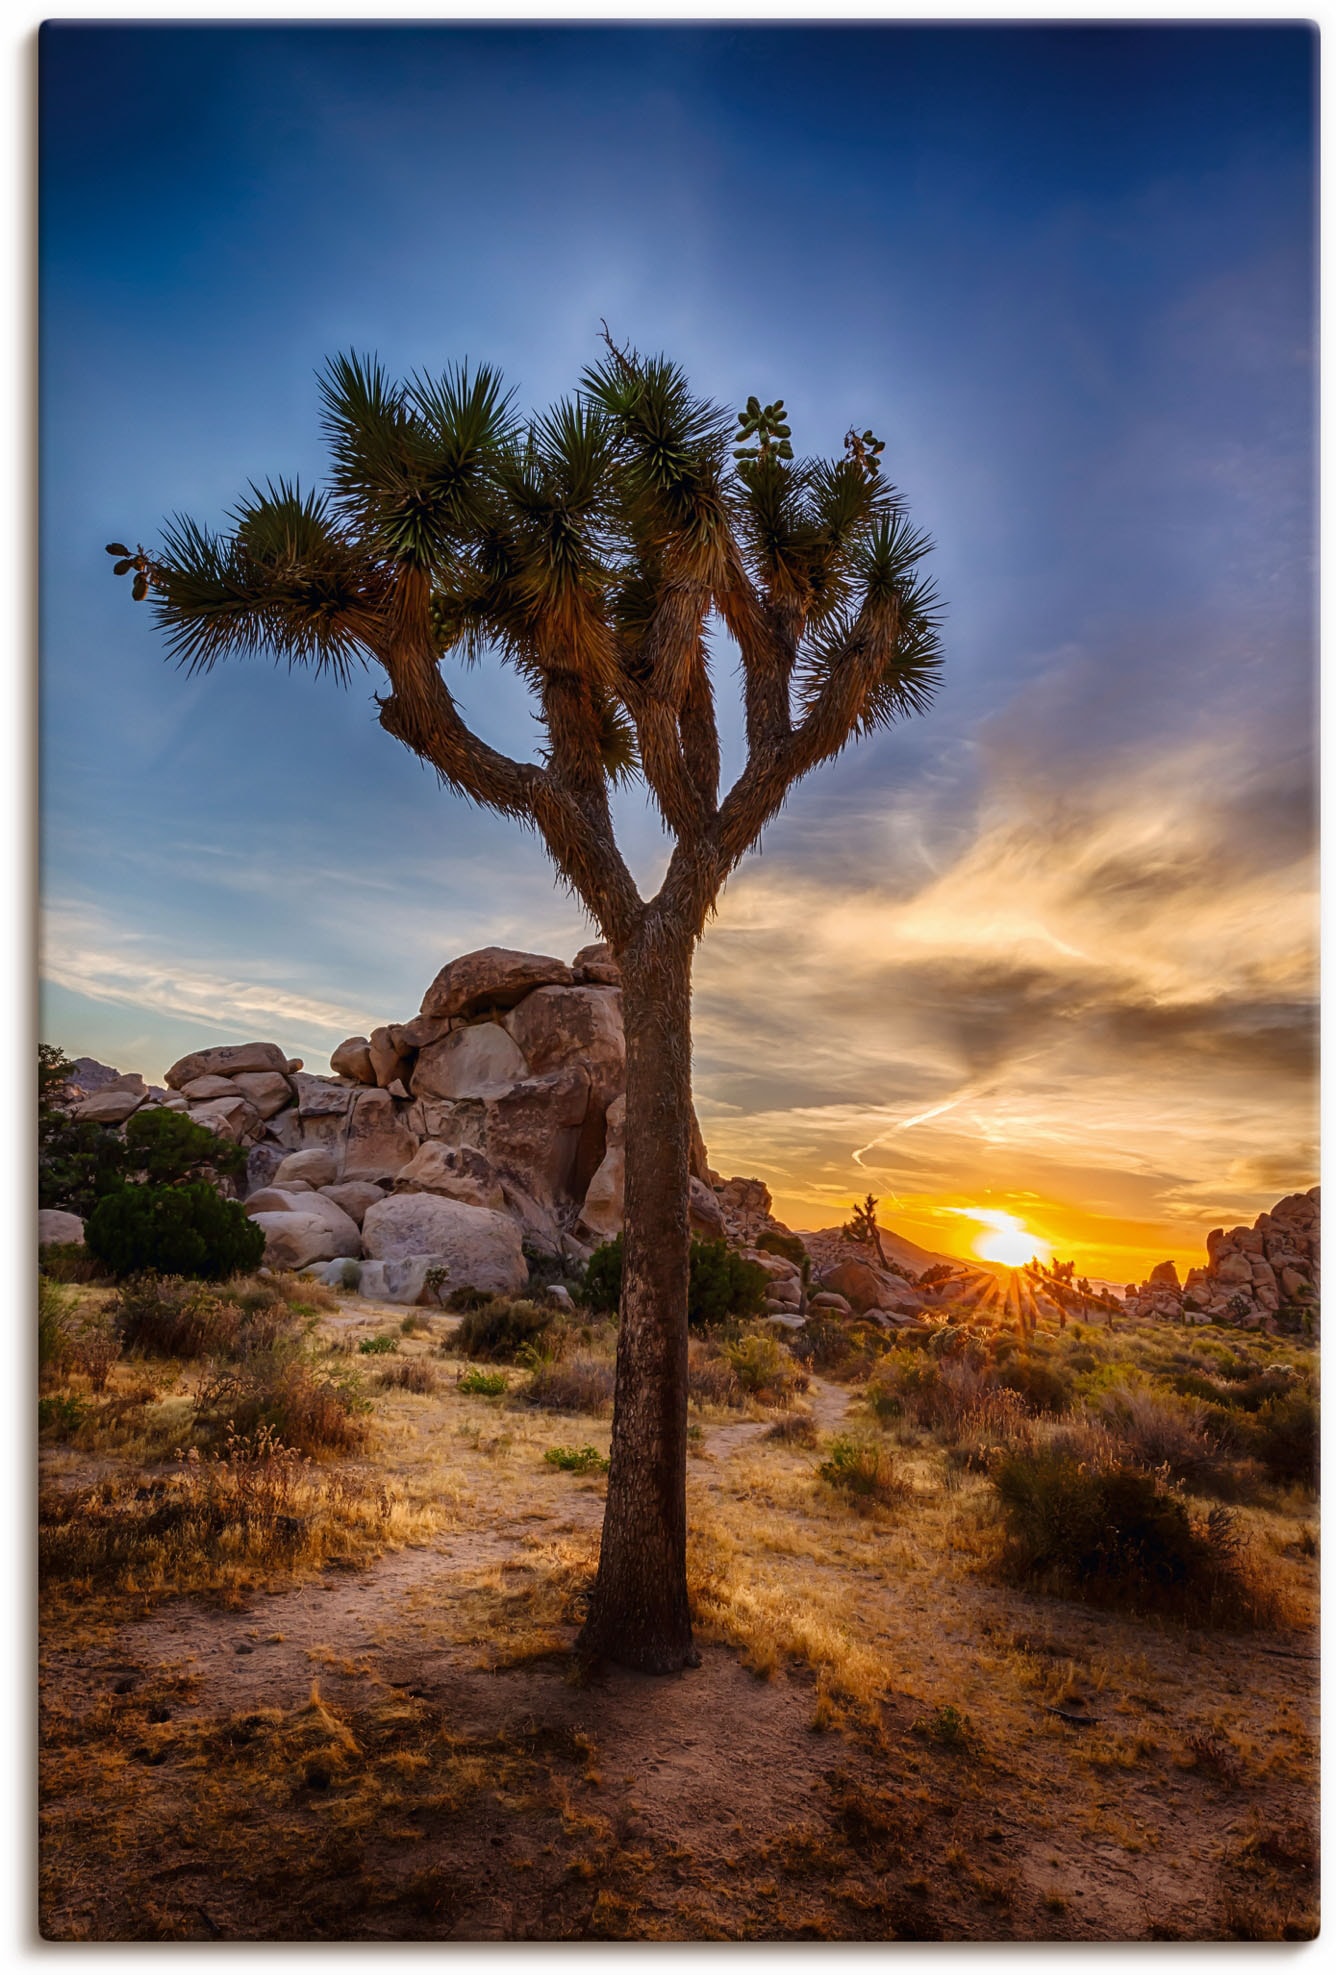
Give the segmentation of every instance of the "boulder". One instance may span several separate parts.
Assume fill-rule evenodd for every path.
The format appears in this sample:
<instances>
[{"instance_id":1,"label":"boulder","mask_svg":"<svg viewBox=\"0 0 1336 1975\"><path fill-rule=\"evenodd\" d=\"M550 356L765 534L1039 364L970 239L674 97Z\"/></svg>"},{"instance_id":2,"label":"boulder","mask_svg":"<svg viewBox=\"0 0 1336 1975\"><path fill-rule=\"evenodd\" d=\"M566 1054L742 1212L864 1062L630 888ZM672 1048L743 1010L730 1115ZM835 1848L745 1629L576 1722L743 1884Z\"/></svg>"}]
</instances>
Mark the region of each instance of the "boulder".
<instances>
[{"instance_id":1,"label":"boulder","mask_svg":"<svg viewBox=\"0 0 1336 1975\"><path fill-rule=\"evenodd\" d=\"M335 1074L361 1084L374 1086L378 1080L373 1065L368 1038L358 1036L347 1039L336 1048L330 1057L331 1069Z\"/></svg>"},{"instance_id":2,"label":"boulder","mask_svg":"<svg viewBox=\"0 0 1336 1975\"><path fill-rule=\"evenodd\" d=\"M343 1179L392 1180L419 1150L419 1139L401 1120L394 1100L388 1092L377 1089L360 1089L352 1102L343 1148Z\"/></svg>"},{"instance_id":3,"label":"boulder","mask_svg":"<svg viewBox=\"0 0 1336 1975\"><path fill-rule=\"evenodd\" d=\"M431 1194L396 1194L369 1207L363 1221L362 1240L367 1256L373 1260L394 1261L430 1255L434 1266L446 1269L445 1291L466 1287L515 1295L527 1285L528 1273L519 1230L511 1216Z\"/></svg>"},{"instance_id":4,"label":"boulder","mask_svg":"<svg viewBox=\"0 0 1336 1975\"><path fill-rule=\"evenodd\" d=\"M111 1084L82 1101L75 1107L74 1115L77 1120L112 1125L123 1123L147 1101L147 1091L142 1086L139 1090Z\"/></svg>"},{"instance_id":5,"label":"boulder","mask_svg":"<svg viewBox=\"0 0 1336 1975\"><path fill-rule=\"evenodd\" d=\"M441 1040L420 1051L412 1076L413 1095L451 1099L477 1096L496 1087L517 1083L530 1073L525 1054L505 1029L494 1023L484 1022L454 1029Z\"/></svg>"},{"instance_id":6,"label":"boulder","mask_svg":"<svg viewBox=\"0 0 1336 1975\"><path fill-rule=\"evenodd\" d=\"M1312 1295L1312 1285L1307 1276L1294 1267L1282 1267L1280 1274L1280 1286L1286 1298L1292 1301L1302 1300Z\"/></svg>"},{"instance_id":7,"label":"boulder","mask_svg":"<svg viewBox=\"0 0 1336 1975\"><path fill-rule=\"evenodd\" d=\"M592 1173L592 1164L580 1180L582 1132L590 1106L590 1078L583 1064L486 1093L482 1096L481 1148L503 1179L509 1178L546 1208L579 1200Z\"/></svg>"},{"instance_id":8,"label":"boulder","mask_svg":"<svg viewBox=\"0 0 1336 1975\"><path fill-rule=\"evenodd\" d=\"M292 1104L294 1095L292 1086L286 1075L269 1072L242 1072L232 1079L235 1089L251 1103L262 1120L267 1121Z\"/></svg>"},{"instance_id":9,"label":"boulder","mask_svg":"<svg viewBox=\"0 0 1336 1975\"><path fill-rule=\"evenodd\" d=\"M432 1256L408 1256L395 1260L363 1260L359 1266L358 1294L370 1300L409 1305L438 1300L435 1295L426 1291L426 1278L429 1271L438 1265Z\"/></svg>"},{"instance_id":10,"label":"boulder","mask_svg":"<svg viewBox=\"0 0 1336 1975\"><path fill-rule=\"evenodd\" d=\"M500 1179L485 1156L475 1148L446 1145L429 1139L409 1163L401 1169L394 1183L394 1192L421 1192L432 1193L496 1211L504 1210L506 1203Z\"/></svg>"},{"instance_id":11,"label":"boulder","mask_svg":"<svg viewBox=\"0 0 1336 1975\"><path fill-rule=\"evenodd\" d=\"M699 1239L712 1241L727 1238L721 1206L714 1192L694 1175L689 1178L689 1224L692 1235Z\"/></svg>"},{"instance_id":12,"label":"boulder","mask_svg":"<svg viewBox=\"0 0 1336 1975\"><path fill-rule=\"evenodd\" d=\"M623 974L608 943L595 943L582 948L574 957L571 965L575 983L621 987Z\"/></svg>"},{"instance_id":13,"label":"boulder","mask_svg":"<svg viewBox=\"0 0 1336 1975\"><path fill-rule=\"evenodd\" d=\"M84 1240L84 1220L78 1215L60 1210L48 1208L39 1210L37 1218L37 1238L39 1247L51 1244L82 1244Z\"/></svg>"},{"instance_id":14,"label":"boulder","mask_svg":"<svg viewBox=\"0 0 1336 1975\"><path fill-rule=\"evenodd\" d=\"M811 1298L811 1307L815 1310L827 1310L843 1315L852 1314L851 1305L845 1297L833 1291L823 1290Z\"/></svg>"},{"instance_id":15,"label":"boulder","mask_svg":"<svg viewBox=\"0 0 1336 1975\"><path fill-rule=\"evenodd\" d=\"M550 956L538 955L490 946L459 957L441 970L423 997L421 1016L434 1020L470 1014L487 1007L510 1009L531 991L549 985L572 985L573 977L570 967Z\"/></svg>"},{"instance_id":16,"label":"boulder","mask_svg":"<svg viewBox=\"0 0 1336 1975\"><path fill-rule=\"evenodd\" d=\"M1214 1276L1219 1283L1230 1285L1252 1285L1252 1266L1247 1254L1239 1252L1227 1252L1222 1254L1213 1271Z\"/></svg>"},{"instance_id":17,"label":"boulder","mask_svg":"<svg viewBox=\"0 0 1336 1975\"><path fill-rule=\"evenodd\" d=\"M606 1152L590 1182L581 1208L577 1226L599 1241L613 1238L622 1229L624 1214L625 1159L624 1148L626 1099L624 1094L613 1101L606 1113Z\"/></svg>"},{"instance_id":18,"label":"boulder","mask_svg":"<svg viewBox=\"0 0 1336 1975\"><path fill-rule=\"evenodd\" d=\"M306 1210L306 1203L314 1201L318 1197L312 1189L303 1185L292 1189L270 1185L257 1189L246 1197L244 1204L247 1215L252 1218L262 1214L301 1212Z\"/></svg>"},{"instance_id":19,"label":"boulder","mask_svg":"<svg viewBox=\"0 0 1336 1975\"><path fill-rule=\"evenodd\" d=\"M385 1197L384 1188L372 1182L363 1180L351 1180L320 1189L321 1195L335 1204L360 1227L367 1209L377 1201Z\"/></svg>"},{"instance_id":20,"label":"boulder","mask_svg":"<svg viewBox=\"0 0 1336 1975\"><path fill-rule=\"evenodd\" d=\"M180 1093L189 1103L201 1103L216 1099L224 1099L237 1095L237 1089L229 1078L213 1074L209 1074L194 1079L183 1087Z\"/></svg>"},{"instance_id":21,"label":"boulder","mask_svg":"<svg viewBox=\"0 0 1336 1975\"><path fill-rule=\"evenodd\" d=\"M214 1047L195 1052L182 1058L165 1073L165 1082L174 1089L182 1091L188 1083L207 1075L230 1076L245 1072L268 1071L282 1073L287 1070L289 1060L276 1045L267 1043L249 1043L239 1045Z\"/></svg>"},{"instance_id":22,"label":"boulder","mask_svg":"<svg viewBox=\"0 0 1336 1975\"><path fill-rule=\"evenodd\" d=\"M625 1041L620 990L612 987L584 986L546 986L529 993L504 1019L504 1028L518 1046L531 1074L540 1075L573 1064L583 1064L590 1072L592 1090L602 1110L625 1088Z\"/></svg>"},{"instance_id":23,"label":"boulder","mask_svg":"<svg viewBox=\"0 0 1336 1975\"><path fill-rule=\"evenodd\" d=\"M801 1282L796 1279L773 1279L767 1287L767 1299L786 1308L798 1309L802 1300Z\"/></svg>"},{"instance_id":24,"label":"boulder","mask_svg":"<svg viewBox=\"0 0 1336 1975\"><path fill-rule=\"evenodd\" d=\"M293 1180L304 1180L313 1189L334 1184L338 1177L333 1155L324 1147L310 1147L289 1154L281 1160L273 1176L273 1183L281 1187Z\"/></svg>"},{"instance_id":25,"label":"boulder","mask_svg":"<svg viewBox=\"0 0 1336 1975\"><path fill-rule=\"evenodd\" d=\"M342 1244L339 1236L328 1220L317 1213L290 1211L254 1215L254 1222L265 1234L265 1263L272 1268L301 1269L313 1262L331 1260L348 1253L356 1257L361 1241L350 1251Z\"/></svg>"},{"instance_id":26,"label":"boulder","mask_svg":"<svg viewBox=\"0 0 1336 1975\"><path fill-rule=\"evenodd\" d=\"M262 1129L262 1119L245 1098L236 1093L226 1097L190 1106L190 1115L193 1121L236 1143L246 1142L259 1137Z\"/></svg>"},{"instance_id":27,"label":"boulder","mask_svg":"<svg viewBox=\"0 0 1336 1975\"><path fill-rule=\"evenodd\" d=\"M272 1184L285 1155L282 1148L264 1139L250 1146L247 1157L244 1182L244 1197L249 1198L252 1193Z\"/></svg>"},{"instance_id":28,"label":"boulder","mask_svg":"<svg viewBox=\"0 0 1336 1975\"><path fill-rule=\"evenodd\" d=\"M297 1073L293 1078L299 1114L303 1119L328 1116L339 1117L347 1115L359 1087L346 1081L318 1077L308 1073Z\"/></svg>"},{"instance_id":29,"label":"boulder","mask_svg":"<svg viewBox=\"0 0 1336 1975\"><path fill-rule=\"evenodd\" d=\"M869 1264L852 1260L843 1262L821 1273L820 1282L823 1289L833 1291L846 1299L855 1311L860 1312L877 1307L886 1307L889 1299L888 1280Z\"/></svg>"},{"instance_id":30,"label":"boulder","mask_svg":"<svg viewBox=\"0 0 1336 1975\"><path fill-rule=\"evenodd\" d=\"M357 1222L326 1194L306 1189L298 1192L271 1186L246 1199L245 1210L250 1218L258 1220L273 1214L299 1214L318 1220L330 1230L340 1244L333 1252L340 1256L356 1256L360 1253L361 1241Z\"/></svg>"},{"instance_id":31,"label":"boulder","mask_svg":"<svg viewBox=\"0 0 1336 1975\"><path fill-rule=\"evenodd\" d=\"M401 1041L401 1031L382 1025L373 1031L368 1043L368 1055L372 1072L371 1081L383 1088L397 1080L407 1081L411 1073L414 1051Z\"/></svg>"},{"instance_id":32,"label":"boulder","mask_svg":"<svg viewBox=\"0 0 1336 1975\"><path fill-rule=\"evenodd\" d=\"M1149 1284L1156 1287L1166 1287L1178 1290L1179 1280L1175 1264L1171 1259L1153 1266L1148 1279Z\"/></svg>"}]
</instances>

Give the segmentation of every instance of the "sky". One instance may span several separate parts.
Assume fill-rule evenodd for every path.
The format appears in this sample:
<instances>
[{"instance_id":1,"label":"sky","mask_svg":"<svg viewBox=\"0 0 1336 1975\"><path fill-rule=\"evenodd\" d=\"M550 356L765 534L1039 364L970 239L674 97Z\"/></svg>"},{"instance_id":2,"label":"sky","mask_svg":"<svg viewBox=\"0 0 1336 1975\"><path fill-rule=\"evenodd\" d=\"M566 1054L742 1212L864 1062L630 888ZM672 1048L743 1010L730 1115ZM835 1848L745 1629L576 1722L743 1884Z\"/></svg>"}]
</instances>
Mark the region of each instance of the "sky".
<instances>
[{"instance_id":1,"label":"sky","mask_svg":"<svg viewBox=\"0 0 1336 1975\"><path fill-rule=\"evenodd\" d=\"M41 797L43 1037L153 1078L189 1048L263 1036L320 1069L343 1036L410 1015L447 958L488 943L570 955L595 933L528 836L451 796L376 726L370 674L349 688L251 663L184 678L102 553L107 540L151 543L174 511L218 526L252 480L322 473L315 372L337 350L375 350L397 374L466 357L499 362L522 404L541 407L577 382L605 317L619 339L672 355L720 403L784 397L799 452L836 453L851 422L886 439L885 468L934 542L947 658L936 706L810 777L730 883L696 959L695 1096L715 1168L764 1177L792 1226L830 1226L870 1189L886 1222L930 1248L961 1254L1002 1213L1092 1275L1128 1281L1316 1179L1314 35L1307 27L51 26L41 44ZM461 677L467 717L495 744L531 757L540 738L516 677L486 666ZM655 886L667 847L641 792L618 796L618 823L643 890ZM727 768L742 765L731 652L717 639Z\"/></svg>"}]
</instances>

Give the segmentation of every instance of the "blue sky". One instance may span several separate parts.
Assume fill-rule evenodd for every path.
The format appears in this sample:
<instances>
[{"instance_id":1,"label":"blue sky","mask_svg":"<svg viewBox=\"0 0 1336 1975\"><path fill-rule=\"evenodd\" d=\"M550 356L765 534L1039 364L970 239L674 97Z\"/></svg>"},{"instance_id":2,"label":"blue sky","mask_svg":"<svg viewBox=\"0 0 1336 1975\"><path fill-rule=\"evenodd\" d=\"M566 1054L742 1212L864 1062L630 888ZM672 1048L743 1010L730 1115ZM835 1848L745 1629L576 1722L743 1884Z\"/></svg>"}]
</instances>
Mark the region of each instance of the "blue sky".
<instances>
[{"instance_id":1,"label":"blue sky","mask_svg":"<svg viewBox=\"0 0 1336 1975\"><path fill-rule=\"evenodd\" d=\"M1314 35L1292 28L51 27L42 35L42 672L44 1035L152 1076L197 1043L264 1034L318 1066L346 1032L410 1014L445 958L491 940L569 953L591 933L529 839L448 797L375 726L370 675L348 692L252 664L190 681L165 666L150 618L109 575L106 540L150 541L174 509L217 525L250 479L322 468L313 372L332 351L374 348L397 371L486 356L532 405L573 386L605 316L619 337L669 352L722 401L785 396L799 450L836 451L851 420L886 437L889 471L937 542L934 573L950 605L938 707L810 781L731 886L697 963L697 1089L715 1163L765 1175L797 1225L819 1225L869 1182L921 1237L961 1197L1034 1202L1059 1235L1099 1251L1192 1252L1205 1229L1313 1180L1312 1020ZM461 688L474 724L515 752L537 739L514 678L478 671ZM620 805L638 871L651 884L663 843L641 798Z\"/></svg>"}]
</instances>

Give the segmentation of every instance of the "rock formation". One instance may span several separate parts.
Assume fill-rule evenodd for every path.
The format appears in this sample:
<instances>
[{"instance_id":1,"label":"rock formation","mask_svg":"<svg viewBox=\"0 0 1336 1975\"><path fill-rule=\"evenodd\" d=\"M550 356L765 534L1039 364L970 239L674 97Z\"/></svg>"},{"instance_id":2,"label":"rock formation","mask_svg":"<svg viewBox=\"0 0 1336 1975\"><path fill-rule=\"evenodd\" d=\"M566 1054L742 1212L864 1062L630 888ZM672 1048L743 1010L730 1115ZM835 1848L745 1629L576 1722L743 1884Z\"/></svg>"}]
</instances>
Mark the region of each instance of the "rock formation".
<instances>
[{"instance_id":1,"label":"rock formation","mask_svg":"<svg viewBox=\"0 0 1336 1975\"><path fill-rule=\"evenodd\" d=\"M1288 1196L1249 1226L1213 1230L1207 1237L1207 1265L1190 1269L1181 1287L1172 1261L1157 1265L1142 1285L1128 1284L1124 1302L1126 1314L1144 1319L1200 1321L1221 1320L1249 1327L1271 1326L1279 1315L1301 1318L1317 1313L1320 1297L1320 1188Z\"/></svg>"},{"instance_id":2,"label":"rock formation","mask_svg":"<svg viewBox=\"0 0 1336 1975\"><path fill-rule=\"evenodd\" d=\"M241 1198L266 1235L266 1261L277 1267L360 1262L367 1288L396 1300L416 1301L430 1273L433 1287L522 1288L528 1273L523 1251L576 1262L622 1226L625 1052L619 971L608 947L586 946L571 962L494 947L461 956L436 974L414 1019L343 1041L331 1056L331 1076L312 1075L273 1041L221 1046L192 1052L167 1071L165 1091L82 1058L73 1112L116 1129L144 1106L166 1105L249 1150ZM693 1130L692 1225L698 1236L722 1236L726 1218L711 1183L699 1127Z\"/></svg>"}]
</instances>

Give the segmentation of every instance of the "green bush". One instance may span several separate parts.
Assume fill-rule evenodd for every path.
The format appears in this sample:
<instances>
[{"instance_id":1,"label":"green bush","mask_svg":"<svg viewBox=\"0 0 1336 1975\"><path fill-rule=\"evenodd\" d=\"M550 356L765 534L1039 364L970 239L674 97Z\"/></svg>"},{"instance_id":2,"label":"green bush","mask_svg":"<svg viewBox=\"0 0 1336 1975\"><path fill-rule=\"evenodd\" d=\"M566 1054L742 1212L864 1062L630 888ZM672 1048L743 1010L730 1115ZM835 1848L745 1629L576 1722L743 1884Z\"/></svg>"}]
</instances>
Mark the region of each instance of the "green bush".
<instances>
[{"instance_id":1,"label":"green bush","mask_svg":"<svg viewBox=\"0 0 1336 1975\"><path fill-rule=\"evenodd\" d=\"M887 1503L906 1498L911 1491L909 1485L898 1473L889 1452L875 1441L855 1436L837 1436L831 1443L828 1458L818 1466L818 1475L830 1486L857 1497Z\"/></svg>"},{"instance_id":2,"label":"green bush","mask_svg":"<svg viewBox=\"0 0 1336 1975\"><path fill-rule=\"evenodd\" d=\"M55 1283L44 1276L39 1276L38 1287L37 1339L39 1373L54 1377L62 1375L72 1362L74 1341L71 1317L65 1298Z\"/></svg>"},{"instance_id":3,"label":"green bush","mask_svg":"<svg viewBox=\"0 0 1336 1975\"><path fill-rule=\"evenodd\" d=\"M722 1346L722 1352L744 1392L756 1397L764 1397L782 1405L789 1402L795 1389L807 1387L807 1380L790 1355L775 1339L767 1336L750 1335Z\"/></svg>"},{"instance_id":4,"label":"green bush","mask_svg":"<svg viewBox=\"0 0 1336 1975\"><path fill-rule=\"evenodd\" d=\"M1236 1526L1229 1510L1217 1506L1201 1524L1157 1476L1115 1461L1083 1460L1080 1450L1057 1442L1005 1452L993 1467L992 1478L1004 1520L1003 1572L1013 1581L1097 1604L1110 1604L1221 1624L1259 1625L1275 1622L1267 1592L1254 1588L1239 1554Z\"/></svg>"},{"instance_id":5,"label":"green bush","mask_svg":"<svg viewBox=\"0 0 1336 1975\"><path fill-rule=\"evenodd\" d=\"M589 1445L578 1449L560 1446L547 1449L543 1457L546 1463L562 1470L581 1474L607 1472L610 1462Z\"/></svg>"},{"instance_id":6,"label":"green bush","mask_svg":"<svg viewBox=\"0 0 1336 1975\"><path fill-rule=\"evenodd\" d=\"M552 1322L556 1313L553 1307L542 1307L529 1301L494 1297L479 1307L465 1312L450 1342L451 1349L468 1358L502 1362L515 1362L526 1345L531 1344Z\"/></svg>"},{"instance_id":7,"label":"green bush","mask_svg":"<svg viewBox=\"0 0 1336 1975\"><path fill-rule=\"evenodd\" d=\"M504 1372L487 1372L474 1368L463 1373L457 1380L457 1389L462 1393L491 1397L501 1396L508 1389L508 1379Z\"/></svg>"},{"instance_id":8,"label":"green bush","mask_svg":"<svg viewBox=\"0 0 1336 1975\"><path fill-rule=\"evenodd\" d=\"M88 1409L86 1402L76 1395L69 1393L41 1396L38 1401L38 1434L46 1433L56 1440L68 1440L75 1434L87 1415Z\"/></svg>"},{"instance_id":9,"label":"green bush","mask_svg":"<svg viewBox=\"0 0 1336 1975\"><path fill-rule=\"evenodd\" d=\"M1257 1412L1251 1437L1251 1450L1262 1463L1270 1477L1281 1484L1317 1491L1319 1464L1319 1426L1317 1405L1311 1393L1296 1389L1281 1397L1268 1399Z\"/></svg>"},{"instance_id":10,"label":"green bush","mask_svg":"<svg viewBox=\"0 0 1336 1975\"><path fill-rule=\"evenodd\" d=\"M359 1353L365 1355L382 1355L398 1352L398 1342L393 1335L383 1333L360 1341L358 1347Z\"/></svg>"},{"instance_id":11,"label":"green bush","mask_svg":"<svg viewBox=\"0 0 1336 1975\"><path fill-rule=\"evenodd\" d=\"M854 1347L842 1324L835 1317L819 1311L809 1315L802 1326L790 1333L789 1350L798 1360L819 1370L832 1369L851 1357Z\"/></svg>"},{"instance_id":12,"label":"green bush","mask_svg":"<svg viewBox=\"0 0 1336 1975\"><path fill-rule=\"evenodd\" d=\"M264 1231L246 1215L240 1203L223 1199L208 1181L197 1180L178 1185L125 1186L102 1197L86 1223L85 1242L90 1254L118 1278L146 1271L216 1280L257 1267L264 1254Z\"/></svg>"},{"instance_id":13,"label":"green bush","mask_svg":"<svg viewBox=\"0 0 1336 1975\"><path fill-rule=\"evenodd\" d=\"M619 1308L623 1266L624 1238L620 1233L612 1240L602 1244L593 1251L585 1270L583 1292L585 1301L593 1312L616 1314Z\"/></svg>"},{"instance_id":14,"label":"green bush","mask_svg":"<svg viewBox=\"0 0 1336 1975\"><path fill-rule=\"evenodd\" d=\"M763 1314L768 1279L763 1267L745 1259L723 1240L691 1243L688 1297L688 1325L700 1329L732 1318L743 1319ZM596 1249L585 1270L584 1297L593 1311L615 1313L620 1305L624 1259L624 1238L620 1235Z\"/></svg>"},{"instance_id":15,"label":"green bush","mask_svg":"<svg viewBox=\"0 0 1336 1975\"><path fill-rule=\"evenodd\" d=\"M158 1106L142 1109L131 1116L125 1127L124 1150L126 1174L149 1185L177 1185L209 1175L239 1175L245 1171L247 1156L245 1148L217 1135L191 1119L187 1114Z\"/></svg>"},{"instance_id":16,"label":"green bush","mask_svg":"<svg viewBox=\"0 0 1336 1975\"><path fill-rule=\"evenodd\" d=\"M39 1206L60 1208L89 1218L100 1200L130 1184L172 1185L242 1173L247 1151L192 1121L186 1113L148 1105L130 1117L123 1134L90 1120L76 1121L63 1107L70 1064L57 1049L39 1046L38 1182Z\"/></svg>"},{"instance_id":17,"label":"green bush","mask_svg":"<svg viewBox=\"0 0 1336 1975\"><path fill-rule=\"evenodd\" d=\"M42 1276L54 1282L73 1284L84 1284L96 1282L101 1272L100 1266L90 1255L83 1243L46 1243L39 1248L39 1271Z\"/></svg>"},{"instance_id":18,"label":"green bush","mask_svg":"<svg viewBox=\"0 0 1336 1975\"><path fill-rule=\"evenodd\" d=\"M997 1384L1018 1394L1032 1412L1059 1414L1066 1413L1072 1405L1073 1388L1057 1369L1043 1359L1026 1354L1016 1354L998 1374Z\"/></svg>"}]
</instances>

